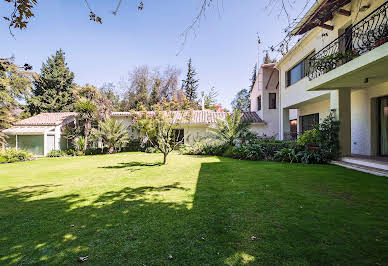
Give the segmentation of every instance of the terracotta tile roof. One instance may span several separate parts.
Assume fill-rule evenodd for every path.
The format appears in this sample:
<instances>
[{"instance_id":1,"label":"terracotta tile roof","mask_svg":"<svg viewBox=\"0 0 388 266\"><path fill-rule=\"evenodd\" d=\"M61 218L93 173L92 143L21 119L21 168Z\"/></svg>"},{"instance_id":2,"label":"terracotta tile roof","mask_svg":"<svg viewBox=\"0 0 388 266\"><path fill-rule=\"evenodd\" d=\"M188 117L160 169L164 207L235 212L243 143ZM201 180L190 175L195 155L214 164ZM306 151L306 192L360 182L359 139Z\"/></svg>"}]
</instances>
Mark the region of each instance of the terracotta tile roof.
<instances>
[{"instance_id":1,"label":"terracotta tile roof","mask_svg":"<svg viewBox=\"0 0 388 266\"><path fill-rule=\"evenodd\" d=\"M39 126L48 125L60 125L65 119L76 116L78 114L74 112L62 112L60 113L42 113L23 120L17 122L13 125L22 126L30 126L35 125Z\"/></svg>"},{"instance_id":2,"label":"terracotta tile roof","mask_svg":"<svg viewBox=\"0 0 388 266\"><path fill-rule=\"evenodd\" d=\"M173 111L174 115L174 119L178 121L181 120L186 116L190 117L189 121L185 121L181 124L213 124L217 122L217 120L222 120L226 118L226 116L232 114L232 112L217 112L210 110L193 110L191 115L187 115L189 111ZM265 123L259 116L256 112L244 112L242 117L242 121L249 121L252 123ZM131 116L131 112L112 112L111 117L127 117ZM154 112L149 112L147 113L151 114Z\"/></svg>"}]
</instances>

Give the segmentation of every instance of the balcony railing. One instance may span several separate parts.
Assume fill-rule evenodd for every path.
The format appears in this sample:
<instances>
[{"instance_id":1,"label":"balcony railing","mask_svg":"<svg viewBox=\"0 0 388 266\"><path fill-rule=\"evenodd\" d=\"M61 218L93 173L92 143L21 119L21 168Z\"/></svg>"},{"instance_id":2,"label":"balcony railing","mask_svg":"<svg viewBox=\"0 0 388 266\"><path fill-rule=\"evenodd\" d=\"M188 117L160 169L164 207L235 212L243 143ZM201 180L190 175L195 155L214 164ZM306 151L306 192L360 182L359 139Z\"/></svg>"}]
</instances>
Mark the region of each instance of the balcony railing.
<instances>
[{"instance_id":1,"label":"balcony railing","mask_svg":"<svg viewBox=\"0 0 388 266\"><path fill-rule=\"evenodd\" d=\"M310 80L314 79L358 57L367 52L372 50L388 41L388 1L387 1L356 24L349 28L341 35L318 52L309 59L309 68L308 75Z\"/></svg>"}]
</instances>

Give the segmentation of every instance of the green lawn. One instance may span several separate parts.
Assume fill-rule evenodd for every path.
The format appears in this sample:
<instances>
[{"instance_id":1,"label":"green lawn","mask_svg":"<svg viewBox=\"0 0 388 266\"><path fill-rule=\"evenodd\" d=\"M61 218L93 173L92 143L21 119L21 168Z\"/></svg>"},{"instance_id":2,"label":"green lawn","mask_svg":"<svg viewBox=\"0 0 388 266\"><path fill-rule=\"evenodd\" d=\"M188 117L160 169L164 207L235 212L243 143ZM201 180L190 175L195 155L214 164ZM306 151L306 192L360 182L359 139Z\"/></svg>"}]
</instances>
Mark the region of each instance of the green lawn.
<instances>
[{"instance_id":1,"label":"green lawn","mask_svg":"<svg viewBox=\"0 0 388 266\"><path fill-rule=\"evenodd\" d=\"M388 263L388 179L358 172L331 165L311 165L244 161L215 157L170 155L168 166L160 165L161 155L138 153L123 154L66 158L49 158L28 162L0 165L0 264L76 264L79 256L89 256L89 260L83 264L170 265L223 265L255 264L276 265L382 265Z\"/></svg>"}]
</instances>

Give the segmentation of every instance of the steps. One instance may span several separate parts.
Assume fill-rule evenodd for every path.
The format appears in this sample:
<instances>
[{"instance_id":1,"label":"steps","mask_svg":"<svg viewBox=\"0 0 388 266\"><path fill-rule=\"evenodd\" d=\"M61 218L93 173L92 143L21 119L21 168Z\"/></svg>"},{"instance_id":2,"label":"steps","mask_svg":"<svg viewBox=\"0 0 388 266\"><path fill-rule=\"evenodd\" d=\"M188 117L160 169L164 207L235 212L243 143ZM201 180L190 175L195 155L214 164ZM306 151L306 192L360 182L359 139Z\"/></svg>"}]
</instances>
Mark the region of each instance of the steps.
<instances>
[{"instance_id":1,"label":"steps","mask_svg":"<svg viewBox=\"0 0 388 266\"><path fill-rule=\"evenodd\" d=\"M370 158L358 157L344 157L339 161L333 161L332 164L333 164L348 168L376 175L388 177L388 161Z\"/></svg>"}]
</instances>

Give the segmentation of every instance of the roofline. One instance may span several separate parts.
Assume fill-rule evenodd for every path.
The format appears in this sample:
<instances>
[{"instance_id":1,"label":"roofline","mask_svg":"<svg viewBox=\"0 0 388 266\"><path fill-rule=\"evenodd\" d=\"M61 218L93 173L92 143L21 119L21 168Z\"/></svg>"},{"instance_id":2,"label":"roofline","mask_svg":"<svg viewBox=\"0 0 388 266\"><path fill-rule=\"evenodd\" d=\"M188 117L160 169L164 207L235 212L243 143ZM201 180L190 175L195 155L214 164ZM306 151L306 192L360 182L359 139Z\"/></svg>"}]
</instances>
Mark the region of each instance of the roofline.
<instances>
[{"instance_id":1,"label":"roofline","mask_svg":"<svg viewBox=\"0 0 388 266\"><path fill-rule=\"evenodd\" d=\"M327 2L327 0L317 0L314 5L310 8L299 22L294 28L291 32L292 35L297 35L298 32L303 24L305 24L317 10L321 5L323 2Z\"/></svg>"}]
</instances>

